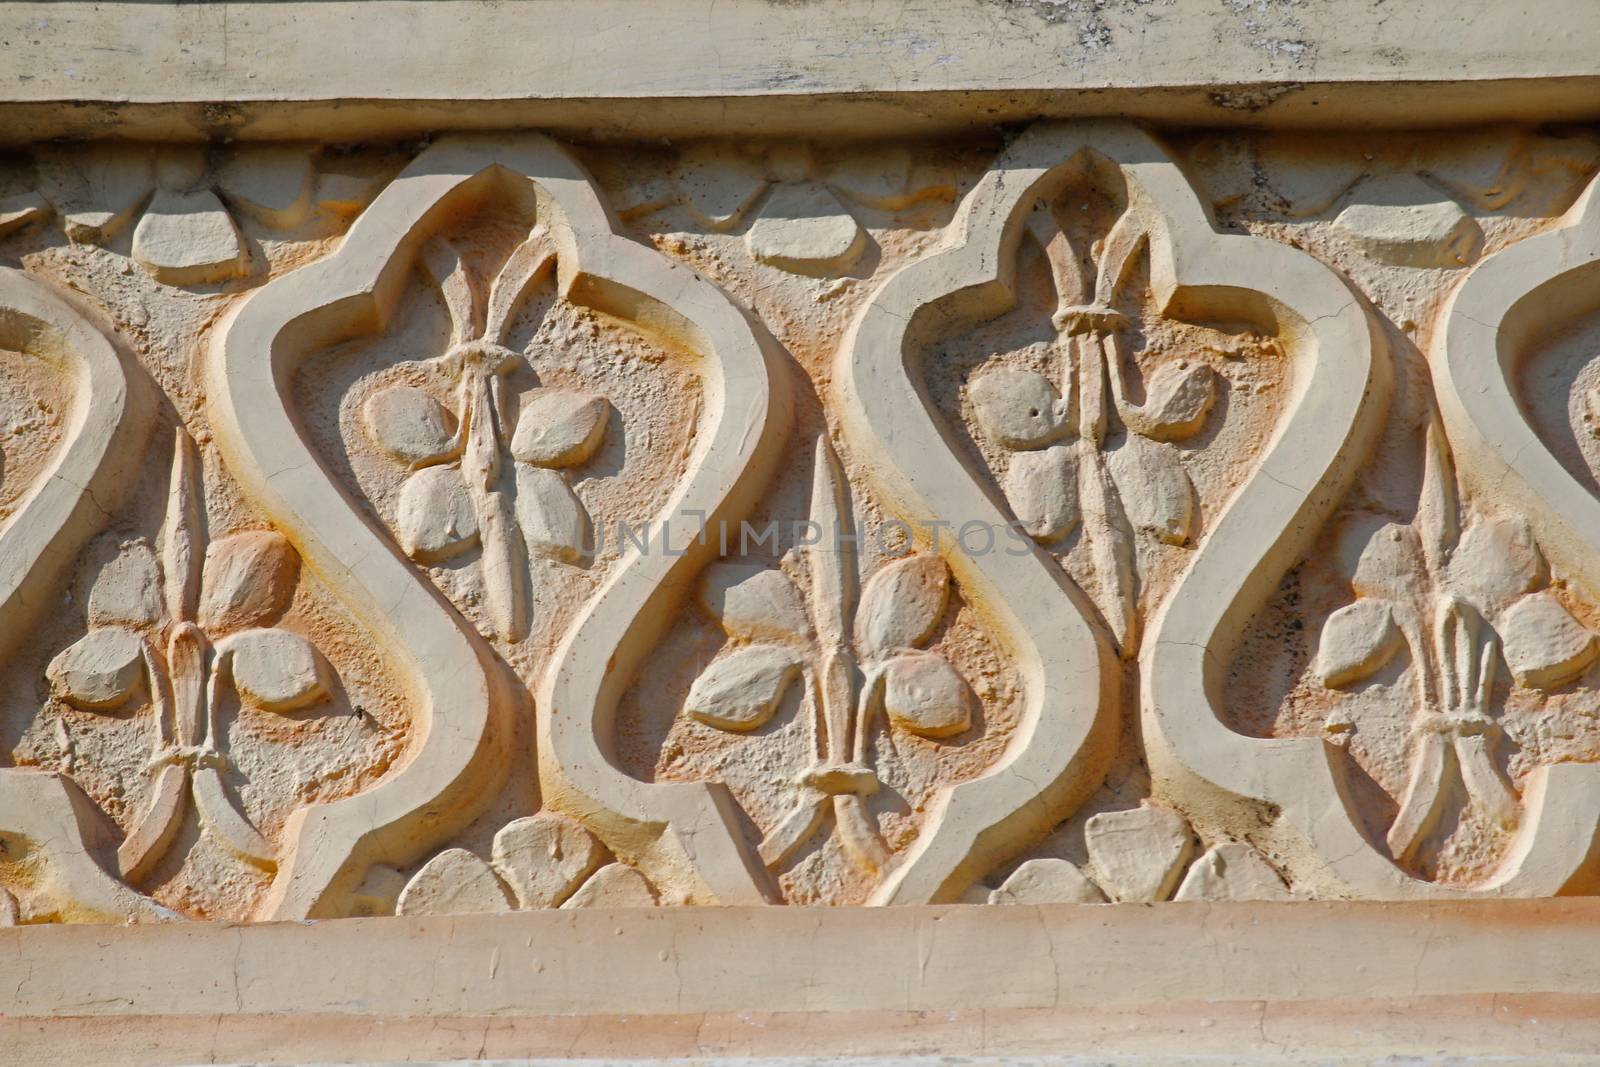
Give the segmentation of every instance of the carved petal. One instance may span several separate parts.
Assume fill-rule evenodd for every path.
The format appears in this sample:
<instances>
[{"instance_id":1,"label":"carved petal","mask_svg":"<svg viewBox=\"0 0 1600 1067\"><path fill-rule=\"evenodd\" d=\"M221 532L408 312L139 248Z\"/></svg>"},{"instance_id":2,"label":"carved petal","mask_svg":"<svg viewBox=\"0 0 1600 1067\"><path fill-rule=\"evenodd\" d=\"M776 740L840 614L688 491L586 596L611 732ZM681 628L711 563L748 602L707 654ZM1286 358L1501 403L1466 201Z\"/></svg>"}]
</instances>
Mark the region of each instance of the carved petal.
<instances>
[{"instance_id":1,"label":"carved petal","mask_svg":"<svg viewBox=\"0 0 1600 1067\"><path fill-rule=\"evenodd\" d=\"M1387 598L1400 602L1406 601L1426 587L1427 578L1419 537L1414 527L1390 523L1383 526L1374 532L1359 557L1352 581L1355 592L1362 597Z\"/></svg>"},{"instance_id":2,"label":"carved petal","mask_svg":"<svg viewBox=\"0 0 1600 1067\"><path fill-rule=\"evenodd\" d=\"M692 717L705 724L726 730L743 732L757 729L770 720L790 682L799 674L799 660L792 650L768 645L741 648L715 661L696 679L689 692L685 709Z\"/></svg>"},{"instance_id":3,"label":"carved petal","mask_svg":"<svg viewBox=\"0 0 1600 1067\"><path fill-rule=\"evenodd\" d=\"M1529 688L1548 689L1561 685L1577 676L1594 661L1596 653L1595 635L1576 621L1552 591L1546 590L1518 600L1499 617L1495 628L1502 638L1504 655L1518 685Z\"/></svg>"},{"instance_id":4,"label":"carved petal","mask_svg":"<svg viewBox=\"0 0 1600 1067\"><path fill-rule=\"evenodd\" d=\"M1316 670L1324 685L1339 688L1362 681L1384 666L1403 644L1403 637L1395 623L1390 602L1380 599L1360 599L1334 612L1325 623L1319 647Z\"/></svg>"},{"instance_id":5,"label":"carved petal","mask_svg":"<svg viewBox=\"0 0 1600 1067\"><path fill-rule=\"evenodd\" d=\"M399 915L427 915L499 912L512 910L511 900L489 865L471 852L456 848L441 852L419 870L399 897L396 910Z\"/></svg>"},{"instance_id":6,"label":"carved petal","mask_svg":"<svg viewBox=\"0 0 1600 1067\"><path fill-rule=\"evenodd\" d=\"M402 486L397 509L397 522L401 544L407 555L422 562L438 562L459 554L478 542L479 530L476 509L458 468L452 467L427 467L410 476Z\"/></svg>"},{"instance_id":7,"label":"carved petal","mask_svg":"<svg viewBox=\"0 0 1600 1067\"><path fill-rule=\"evenodd\" d=\"M699 600L707 612L719 620L723 628L730 636L741 639L754 639L778 637L803 637L810 631L810 624L801 594L791 579L779 569L750 563L722 562L708 568L699 588Z\"/></svg>"},{"instance_id":8,"label":"carved petal","mask_svg":"<svg viewBox=\"0 0 1600 1067\"><path fill-rule=\"evenodd\" d=\"M568 908L598 907L603 908L630 908L655 907L657 902L655 891L646 878L636 870L621 863L611 863L601 868L582 885L561 907Z\"/></svg>"},{"instance_id":9,"label":"carved petal","mask_svg":"<svg viewBox=\"0 0 1600 1067\"><path fill-rule=\"evenodd\" d=\"M1137 529L1152 534L1165 543L1176 545L1185 543L1192 536L1194 521L1194 491L1178 451L1169 445L1152 441L1131 433L1123 446L1108 456L1107 466L1116 485L1128 520Z\"/></svg>"},{"instance_id":10,"label":"carved petal","mask_svg":"<svg viewBox=\"0 0 1600 1067\"><path fill-rule=\"evenodd\" d=\"M1120 902L1156 902L1170 897L1192 853L1193 843L1187 823L1176 813L1160 808L1149 807L1097 814L1086 822L1085 837L1090 857L1102 888L1114 900Z\"/></svg>"},{"instance_id":11,"label":"carved petal","mask_svg":"<svg viewBox=\"0 0 1600 1067\"><path fill-rule=\"evenodd\" d=\"M820 276L849 269L867 248L867 237L855 219L829 189L810 183L783 183L774 190L747 234L746 241L751 252L760 262L797 274Z\"/></svg>"},{"instance_id":12,"label":"carved petal","mask_svg":"<svg viewBox=\"0 0 1600 1067\"><path fill-rule=\"evenodd\" d=\"M174 286L202 284L226 280L246 274L247 256L232 218L213 192L207 189L188 193L159 191L134 230L132 257L160 281Z\"/></svg>"},{"instance_id":13,"label":"carved petal","mask_svg":"<svg viewBox=\"0 0 1600 1067\"><path fill-rule=\"evenodd\" d=\"M1354 201L1335 218L1334 230L1343 232L1357 248L1373 259L1401 266L1425 268L1462 266L1475 259L1483 239L1482 228L1461 207L1413 175L1402 175L1365 184L1357 190Z\"/></svg>"},{"instance_id":14,"label":"carved petal","mask_svg":"<svg viewBox=\"0 0 1600 1067\"><path fill-rule=\"evenodd\" d=\"M286 538L273 531L257 530L235 534L212 543L207 550L203 566L199 616L202 626L214 635L269 622L289 605L298 576L298 556Z\"/></svg>"},{"instance_id":15,"label":"carved petal","mask_svg":"<svg viewBox=\"0 0 1600 1067\"><path fill-rule=\"evenodd\" d=\"M1065 859L1042 858L1027 861L1019 866L1000 887L989 895L988 902L992 904L1094 904L1106 902L1105 896L1077 865Z\"/></svg>"},{"instance_id":16,"label":"carved petal","mask_svg":"<svg viewBox=\"0 0 1600 1067\"><path fill-rule=\"evenodd\" d=\"M87 615L90 626L123 625L137 626L154 624L160 617L162 612L161 574L152 549L144 542L134 542L124 546L119 554L102 568L89 593Z\"/></svg>"},{"instance_id":17,"label":"carved petal","mask_svg":"<svg viewBox=\"0 0 1600 1067\"><path fill-rule=\"evenodd\" d=\"M590 541L588 513L559 471L519 463L516 468L516 512L529 554L576 565L583 557L583 546Z\"/></svg>"},{"instance_id":18,"label":"carved petal","mask_svg":"<svg viewBox=\"0 0 1600 1067\"><path fill-rule=\"evenodd\" d=\"M611 405L604 397L563 390L548 390L542 392L524 407L519 417L511 445L512 455L520 461L546 467L566 467L581 464L590 458L603 440Z\"/></svg>"},{"instance_id":19,"label":"carved petal","mask_svg":"<svg viewBox=\"0 0 1600 1067\"><path fill-rule=\"evenodd\" d=\"M449 458L456 452L455 418L440 402L422 390L407 386L393 386L376 392L363 405L363 421L368 434L394 458L415 468Z\"/></svg>"},{"instance_id":20,"label":"carved petal","mask_svg":"<svg viewBox=\"0 0 1600 1067\"><path fill-rule=\"evenodd\" d=\"M45 672L54 690L73 706L91 710L113 709L124 703L140 681L142 674L142 644L138 634L120 627L107 627L91 631L53 659Z\"/></svg>"},{"instance_id":21,"label":"carved petal","mask_svg":"<svg viewBox=\"0 0 1600 1067\"><path fill-rule=\"evenodd\" d=\"M231 644L233 651L233 679L242 697L266 711L287 712L307 706L326 696L325 663L317 651L304 637L279 629L263 629L236 634Z\"/></svg>"},{"instance_id":22,"label":"carved petal","mask_svg":"<svg viewBox=\"0 0 1600 1067\"><path fill-rule=\"evenodd\" d=\"M1038 451L1020 452L1013 456L1004 483L1005 495L1015 514L1030 536L1047 544L1060 540L1077 527L1081 519L1078 498L1076 449L1070 444L1059 444Z\"/></svg>"},{"instance_id":23,"label":"carved petal","mask_svg":"<svg viewBox=\"0 0 1600 1067\"><path fill-rule=\"evenodd\" d=\"M1532 589L1543 574L1543 557L1525 520L1492 518L1475 520L1463 532L1447 567L1447 583L1451 590L1466 599L1488 617L1500 612L1515 598Z\"/></svg>"},{"instance_id":24,"label":"carved petal","mask_svg":"<svg viewBox=\"0 0 1600 1067\"><path fill-rule=\"evenodd\" d=\"M547 908L559 906L602 864L606 853L593 835L577 821L548 812L541 812L535 815L514 820L496 834L493 844L493 864L502 879L509 885L520 908Z\"/></svg>"},{"instance_id":25,"label":"carved petal","mask_svg":"<svg viewBox=\"0 0 1600 1067\"><path fill-rule=\"evenodd\" d=\"M396 522L400 543L407 555L423 563L435 563L450 559L480 544L480 530L477 509L458 465L425 467L408 477L402 486L397 505Z\"/></svg>"},{"instance_id":26,"label":"carved petal","mask_svg":"<svg viewBox=\"0 0 1600 1067\"><path fill-rule=\"evenodd\" d=\"M977 422L987 435L1003 446L1012 449L1035 449L1050 443L1070 429L1068 407L1047 378L1033 371L1000 366L975 376L968 388Z\"/></svg>"},{"instance_id":27,"label":"carved petal","mask_svg":"<svg viewBox=\"0 0 1600 1067\"><path fill-rule=\"evenodd\" d=\"M889 563L874 573L865 584L855 622L857 649L864 657L917 646L930 635L943 615L948 589L949 571L941 558L930 555L914 555Z\"/></svg>"},{"instance_id":28,"label":"carved petal","mask_svg":"<svg viewBox=\"0 0 1600 1067\"><path fill-rule=\"evenodd\" d=\"M1258 851L1243 842L1225 842L1210 849L1191 866L1175 896L1175 900L1288 900L1292 897L1280 876Z\"/></svg>"},{"instance_id":29,"label":"carved petal","mask_svg":"<svg viewBox=\"0 0 1600 1067\"><path fill-rule=\"evenodd\" d=\"M1127 426L1136 433L1161 441L1179 440L1192 436L1201 428L1214 403L1216 392L1216 373L1204 364L1188 366L1182 363L1166 363L1153 372L1146 384L1147 399L1143 406L1123 408L1120 412Z\"/></svg>"},{"instance_id":30,"label":"carved petal","mask_svg":"<svg viewBox=\"0 0 1600 1067\"><path fill-rule=\"evenodd\" d=\"M948 738L966 731L971 725L971 693L964 679L943 657L933 653L921 652L895 656L886 666L884 701L885 709L890 718L914 734L930 738Z\"/></svg>"}]
</instances>

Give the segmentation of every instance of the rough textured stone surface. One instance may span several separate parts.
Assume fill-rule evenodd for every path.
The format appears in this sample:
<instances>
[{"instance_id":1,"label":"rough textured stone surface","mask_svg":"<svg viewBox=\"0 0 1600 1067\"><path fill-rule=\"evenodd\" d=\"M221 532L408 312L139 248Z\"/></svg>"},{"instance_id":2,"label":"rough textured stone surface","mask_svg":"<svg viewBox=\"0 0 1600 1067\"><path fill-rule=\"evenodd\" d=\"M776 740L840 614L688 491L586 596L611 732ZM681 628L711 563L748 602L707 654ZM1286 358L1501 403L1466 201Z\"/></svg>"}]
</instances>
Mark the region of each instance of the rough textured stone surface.
<instances>
[{"instance_id":1,"label":"rough textured stone surface","mask_svg":"<svg viewBox=\"0 0 1600 1067\"><path fill-rule=\"evenodd\" d=\"M147 6L5 5L10 80L0 91L0 882L25 1011L122 1015L189 979L182 1015L211 1022L216 1040L184 1058L312 1057L320 1017L456 1015L488 1057L536 1012L571 1013L567 987L606 979L557 1031L590 1058L645 1047L601 1014L684 1027L657 1049L693 1056L804 1014L835 1048L930 1046L974 1016L1003 1049L1041 1011L1044 1048L1109 1004L1209 1019L1285 1049L1322 1018L1369 1021L1402 994L1454 1013L1453 994L1492 997L1485 1033L1541 1018L1540 1040L1585 1016L1581 937L1543 944L1509 899L1588 895L1600 799L1594 697L1600 685L1600 336L1589 291L1600 264L1600 95L1578 44L1588 11L1383 12L1381 69L1347 43L1384 5L954 3L669 6L404 5L239 5ZM212 919L236 953L223 968L150 970L115 958L140 932L106 933L101 976L54 952L72 924ZM1330 901L1424 902L1422 926L1472 899L1548 961L1446 930L1422 940ZM1303 978L1306 957L1350 944L1359 983ZM305 1014L295 1052L225 1034ZM398 992L315 955L358 944ZM1053 901L1116 901L1057 927ZM437 988L384 961L392 937ZM459 1052L448 1026L404 1054ZM481 953L471 910L508 934ZM277 948L251 959L256 922Z\"/></svg>"}]
</instances>

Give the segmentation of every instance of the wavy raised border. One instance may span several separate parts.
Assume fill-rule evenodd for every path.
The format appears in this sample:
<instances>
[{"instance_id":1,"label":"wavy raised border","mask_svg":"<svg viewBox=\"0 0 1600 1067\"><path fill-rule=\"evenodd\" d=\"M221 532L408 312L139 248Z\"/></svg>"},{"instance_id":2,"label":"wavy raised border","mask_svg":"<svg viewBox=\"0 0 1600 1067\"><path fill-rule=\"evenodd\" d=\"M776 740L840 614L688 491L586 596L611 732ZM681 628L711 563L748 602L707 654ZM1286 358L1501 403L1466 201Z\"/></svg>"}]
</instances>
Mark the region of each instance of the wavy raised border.
<instances>
[{"instance_id":1,"label":"wavy raised border","mask_svg":"<svg viewBox=\"0 0 1600 1067\"><path fill-rule=\"evenodd\" d=\"M0 268L0 346L51 363L73 380L73 396L62 438L46 471L26 495L0 534L0 660L9 655L43 611L59 608L57 593L87 542L102 529L136 479L152 416L147 390L129 372L114 345L80 313L44 285L12 268ZM40 888L67 920L121 921L171 917L167 911L113 878L115 835L108 821L70 778L52 772L11 768L0 770L0 829L24 837L45 855L47 884Z\"/></svg>"},{"instance_id":2,"label":"wavy raised border","mask_svg":"<svg viewBox=\"0 0 1600 1067\"><path fill-rule=\"evenodd\" d=\"M1014 307L1016 251L1035 203L1060 191L1083 152L1094 152L1130 173L1130 194L1162 202L1180 192L1167 181L1148 191L1131 168L1156 160L1175 170L1154 140L1130 124L1037 124L1017 139L962 202L943 251L904 267L885 282L853 324L839 352L834 389L850 451L894 513L915 530L927 530L930 520L1005 528L1013 519L989 476L965 461L956 430L938 417L920 379L921 352L931 341ZM1042 838L1100 785L1114 750L1120 669L1109 637L1082 591L1043 550L970 554L948 535L937 545L967 596L1006 647L1025 680L1027 701L1018 732L1000 761L977 778L940 790L930 806L924 831L874 892L874 904L953 902L990 870Z\"/></svg>"},{"instance_id":3,"label":"wavy raised border","mask_svg":"<svg viewBox=\"0 0 1600 1067\"><path fill-rule=\"evenodd\" d=\"M1595 178L1553 229L1487 257L1473 269L1444 305L1430 356L1437 399L1461 478L1476 492L1526 518L1555 570L1574 583L1590 603L1600 603L1600 499L1567 471L1536 434L1517 399L1514 378L1517 363L1533 344L1576 317L1600 310L1600 177ZM1506 866L1522 872L1514 887L1534 896L1592 888L1600 874L1593 866L1596 833L1600 828L1600 766L1559 764L1534 770L1529 777L1531 817Z\"/></svg>"},{"instance_id":4,"label":"wavy raised border","mask_svg":"<svg viewBox=\"0 0 1600 1067\"><path fill-rule=\"evenodd\" d=\"M494 662L489 648L325 471L299 432L287 401L290 378L307 354L349 336L381 330L394 311L421 243L492 182L527 183L557 245L558 286L564 296L705 358L708 411L690 473L670 506L677 511L704 503L709 514L738 514L760 488L745 448L773 453L785 420L772 418L772 371L749 323L724 296L690 270L619 235L588 174L550 138L528 133L514 137L459 137L442 140L414 160L360 217L334 257L275 280L242 305L221 328L209 367L214 428L230 467L322 579L402 665L414 700L416 740L402 768L359 796L295 811L286 826L287 847L263 915L282 919L335 913L372 862L409 863L465 825L498 788L508 761L509 672ZM609 758L610 718L619 686L670 614L664 607L697 555L624 557L559 649L538 702L538 746L546 805L587 820L619 855L634 860L663 885L673 885L671 865L650 864L652 835L671 829L690 842L708 836L698 822L670 825L674 804L653 797L698 792L719 813L719 786L663 787L635 781L615 768ZM718 899L747 900L760 893L751 882L725 884L712 875ZM732 820L721 827L732 845Z\"/></svg>"}]
</instances>

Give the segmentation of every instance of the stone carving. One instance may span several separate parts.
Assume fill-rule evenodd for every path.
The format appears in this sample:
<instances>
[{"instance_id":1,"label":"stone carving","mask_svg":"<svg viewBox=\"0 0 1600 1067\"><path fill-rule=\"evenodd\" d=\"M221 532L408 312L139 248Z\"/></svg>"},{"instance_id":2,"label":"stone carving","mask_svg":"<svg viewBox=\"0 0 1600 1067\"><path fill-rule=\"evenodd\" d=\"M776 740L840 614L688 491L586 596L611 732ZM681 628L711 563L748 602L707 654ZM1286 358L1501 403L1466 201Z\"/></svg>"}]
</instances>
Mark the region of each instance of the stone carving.
<instances>
[{"instance_id":1,"label":"stone carving","mask_svg":"<svg viewBox=\"0 0 1600 1067\"><path fill-rule=\"evenodd\" d=\"M456 382L453 411L414 386L390 386L372 395L365 404L364 423L371 436L395 459L414 469L400 492L398 522L401 542L409 556L428 563L446 559L476 545L483 551L483 584L498 634L505 641L519 641L527 631L526 578L529 555L576 564L590 539L588 514L566 481L561 469L582 464L597 450L604 434L611 408L603 398L570 391L543 390L521 410L514 431L507 432L507 402L501 380L520 359L502 343L520 297L552 261L554 249L541 228L513 251L485 297L461 257L449 245L436 240L422 259L439 284L452 318L452 348L440 359L444 376ZM513 494L501 488L502 453L507 444L516 463Z\"/></svg>"},{"instance_id":2,"label":"stone carving","mask_svg":"<svg viewBox=\"0 0 1600 1067\"><path fill-rule=\"evenodd\" d=\"M867 755L874 718L882 713L909 732L928 738L949 738L970 728L972 695L958 671L937 653L918 651L944 616L949 573L941 558L916 554L887 563L867 577L856 603L857 563L837 461L825 438L816 447L810 519L823 539L805 549L811 584L810 611L795 583L780 570L732 562L713 565L702 582L701 599L736 644L695 679L685 706L686 713L709 725L732 731L751 731L767 723L792 681L803 676L814 695L821 749L819 761L799 772L802 795L795 807L759 844L764 865L776 869L819 832L831 812L847 853L871 876L888 867L889 851L863 801L881 786Z\"/></svg>"},{"instance_id":3,"label":"stone carving","mask_svg":"<svg viewBox=\"0 0 1600 1067\"><path fill-rule=\"evenodd\" d=\"M73 308L19 271L0 267L0 349L19 351L60 369L73 384L66 432L33 486L0 532L0 655L12 654L49 603L78 551L100 527L126 490L135 461L138 443L148 425L149 403L112 345ZM42 771L8 767L0 772L0 831L5 832L8 895L19 896L19 915L26 920L116 921L167 917L170 913L121 885L106 873L115 835L92 803L68 777Z\"/></svg>"},{"instance_id":4,"label":"stone carving","mask_svg":"<svg viewBox=\"0 0 1600 1067\"><path fill-rule=\"evenodd\" d=\"M1128 401L1119 338L1129 324L1115 306L1131 261L1147 240L1131 211L1119 218L1103 243L1091 292L1079 277L1078 256L1060 229L1038 225L1061 303L1052 320L1058 332L1059 387L1036 372L1001 366L974 379L969 389L980 428L1003 447L1016 451L1004 481L1005 496L1029 535L1045 543L1055 543L1082 525L1094 563L1094 599L1125 654L1131 654L1138 641L1137 566L1133 537L1142 534L1176 546L1190 542L1197 524L1193 485L1178 452L1165 442L1189 438L1199 431L1216 400L1215 374L1207 365L1166 362L1147 380L1144 404ZM1113 411L1126 431L1122 444L1109 454L1103 451Z\"/></svg>"},{"instance_id":5,"label":"stone carving","mask_svg":"<svg viewBox=\"0 0 1600 1067\"><path fill-rule=\"evenodd\" d=\"M656 892L639 872L620 862L606 862L605 850L591 834L575 821L546 813L511 821L495 835L491 863L462 848L448 849L429 860L406 885L396 904L397 915L418 915L508 911L516 909L606 907L651 907L657 904Z\"/></svg>"},{"instance_id":6,"label":"stone carving","mask_svg":"<svg viewBox=\"0 0 1600 1067\"><path fill-rule=\"evenodd\" d=\"M124 880L139 882L170 848L191 798L205 827L235 855L270 870L276 863L276 851L229 796L221 778L228 761L220 746L217 726L219 690L231 685L243 699L267 711L284 712L301 709L326 695L327 664L305 637L270 626L287 607L297 581L299 561L292 547L277 532L243 531L205 545L197 509L201 480L193 442L179 429L176 440L160 564L146 542L130 542L102 571L88 596L89 633L51 661L48 672L53 689L78 708L111 711L121 706L142 680L149 685L158 727L150 768L157 777L148 802L118 850L118 867Z\"/></svg>"},{"instance_id":7,"label":"stone carving","mask_svg":"<svg viewBox=\"0 0 1600 1067\"><path fill-rule=\"evenodd\" d=\"M813 146L801 144L759 148L743 153L729 153L724 146L689 147L680 155L673 180L644 190L642 199L624 212L637 217L677 203L688 207L699 224L714 231L735 231L753 213L745 235L746 248L758 262L795 274L825 277L850 270L864 254L871 240L847 204L853 203L881 210L898 210L924 199L952 199L955 191L943 176L917 164L903 146L888 147L829 166L819 162Z\"/></svg>"},{"instance_id":8,"label":"stone carving","mask_svg":"<svg viewBox=\"0 0 1600 1067\"><path fill-rule=\"evenodd\" d=\"M1299 134L1156 136L1123 122L1043 124L994 146L588 145L571 152L536 134L444 138L390 167L392 147L43 145L0 162L0 238L29 274L0 268L0 654L16 682L0 705L0 924L211 917L234 920L696 904L1098 903L1553 895L1588 892L1600 796L1588 710L1600 661L1600 467L1588 294L1600 248L1595 186L1557 218L1600 157L1588 136L1372 137L1369 152ZM742 523L822 530L732 549Z\"/></svg>"},{"instance_id":9,"label":"stone carving","mask_svg":"<svg viewBox=\"0 0 1600 1067\"><path fill-rule=\"evenodd\" d=\"M222 282L251 273L251 256L234 217L235 210L278 230L303 226L318 209L337 216L364 206L370 181L336 172L319 178L315 167L317 148L306 145L242 146L223 154L211 165L204 148L91 145L54 148L38 154L40 189L38 204L19 202L11 214L56 208L70 240L103 244L113 241L132 223L131 258L158 280L169 285L184 286Z\"/></svg>"},{"instance_id":10,"label":"stone carving","mask_svg":"<svg viewBox=\"0 0 1600 1067\"><path fill-rule=\"evenodd\" d=\"M1195 860L1192 829L1177 813L1153 805L1135 809L1100 813L1087 820L1084 833L1091 875L1068 859L1044 858L1025 861L986 899L993 904L1102 903L1150 903L1168 900L1287 900L1292 898L1280 875L1257 850L1242 842L1222 840Z\"/></svg>"},{"instance_id":11,"label":"stone carving","mask_svg":"<svg viewBox=\"0 0 1600 1067\"><path fill-rule=\"evenodd\" d=\"M1473 802L1504 827L1516 824L1518 800L1493 760L1501 728L1489 714L1496 666L1502 654L1519 686L1548 689L1571 679L1595 659L1595 636L1575 620L1554 592L1544 587L1545 565L1526 520L1478 516L1463 524L1453 470L1439 426L1429 427L1423 489L1415 520L1407 525L1388 524L1377 530L1363 550L1354 575L1354 590L1360 599L1331 615L1323 632L1317 667L1325 685L1344 687L1371 677L1404 645L1412 655L1418 710L1411 774L1387 841L1395 858L1407 859L1437 819L1456 782L1465 787ZM1335 718L1329 729L1349 729L1350 723Z\"/></svg>"}]
</instances>

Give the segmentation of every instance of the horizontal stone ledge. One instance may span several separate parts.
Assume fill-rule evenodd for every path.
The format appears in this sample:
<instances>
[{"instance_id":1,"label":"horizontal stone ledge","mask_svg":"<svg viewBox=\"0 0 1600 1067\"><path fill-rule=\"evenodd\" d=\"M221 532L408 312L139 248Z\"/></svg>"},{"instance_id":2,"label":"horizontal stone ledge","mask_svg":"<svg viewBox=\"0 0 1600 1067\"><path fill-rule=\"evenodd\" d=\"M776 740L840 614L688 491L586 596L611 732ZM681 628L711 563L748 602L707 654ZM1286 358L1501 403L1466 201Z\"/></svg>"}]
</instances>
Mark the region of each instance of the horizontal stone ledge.
<instances>
[{"instance_id":1,"label":"horizontal stone ledge","mask_svg":"<svg viewBox=\"0 0 1600 1067\"><path fill-rule=\"evenodd\" d=\"M0 1041L24 1062L252 1062L270 1047L276 1062L516 1056L901 1055L935 1050L948 1055L1096 1052L1429 1052L1549 1056L1592 1050L1600 1029L1600 899L1553 900L1404 903L1269 903L853 909L717 908L540 912L247 925L188 923L126 927L65 926L0 928L0 978L6 991Z\"/></svg>"},{"instance_id":2,"label":"horizontal stone ledge","mask_svg":"<svg viewBox=\"0 0 1600 1067\"><path fill-rule=\"evenodd\" d=\"M377 1015L784 1012L1059 1008L1171 1000L1280 1001L1398 997L1561 994L1600 997L1600 898L1564 898L1538 901L1190 903L1152 905L940 906L881 908L701 908L549 911L240 925L180 923L127 926L28 926L0 929L7 1014L37 1016L310 1012Z\"/></svg>"},{"instance_id":3,"label":"horizontal stone ledge","mask_svg":"<svg viewBox=\"0 0 1600 1067\"><path fill-rule=\"evenodd\" d=\"M0 6L0 119L8 142L63 136L397 137L430 129L532 126L626 136L690 136L710 132L859 136L961 129L1033 118L1114 114L1181 123L1392 126L1497 121L1575 121L1600 117L1600 6L1584 0L1417 0L1404 6L1374 0L1322 5L1235 4L1204 0L1079 5L1040 0L677 0L543 0L521 3L414 0L394 3L308 2L159 4L11 3Z\"/></svg>"}]
</instances>

